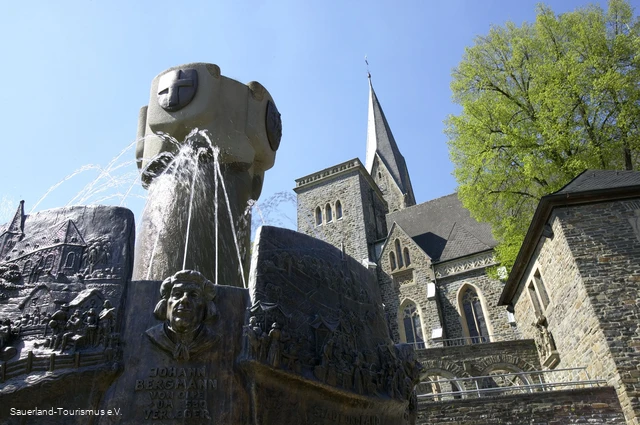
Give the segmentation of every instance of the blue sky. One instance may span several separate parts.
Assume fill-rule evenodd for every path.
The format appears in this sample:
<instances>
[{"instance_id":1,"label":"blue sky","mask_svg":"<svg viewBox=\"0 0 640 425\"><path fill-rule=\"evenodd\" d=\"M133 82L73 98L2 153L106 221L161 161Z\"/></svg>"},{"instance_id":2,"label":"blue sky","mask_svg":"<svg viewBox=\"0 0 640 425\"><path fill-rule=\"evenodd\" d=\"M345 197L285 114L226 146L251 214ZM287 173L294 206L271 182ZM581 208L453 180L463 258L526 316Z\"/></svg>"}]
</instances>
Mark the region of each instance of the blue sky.
<instances>
[{"instance_id":1,"label":"blue sky","mask_svg":"<svg viewBox=\"0 0 640 425\"><path fill-rule=\"evenodd\" d=\"M460 111L451 101L450 74L476 36L486 34L493 23L534 21L536 0L360 1L273 1L253 0L184 2L168 1L107 1L91 0L54 2L44 1L3 3L0 7L3 23L0 29L2 44L0 115L3 130L0 201L0 224L9 220L21 198L25 200L29 212L47 191L77 170L83 170L54 189L36 206L35 211L78 203L106 203L131 207L139 221L145 194L137 178L133 150L139 108L148 102L151 79L167 68L189 62L211 62L220 66L222 74L245 83L256 79L270 91L283 117L283 137L274 167L266 173L261 203L273 204L275 194L293 189L295 179L354 157L364 160L368 93L364 55L368 56L373 84L396 139L407 162L418 203L454 192L456 187L448 154L443 119ZM285 201L277 208L263 210L266 223L295 228L295 208ZM585 5L586 1L556 0L545 2L558 14ZM594 2L606 8L606 1ZM633 0L636 11L640 0Z\"/></svg>"}]
</instances>

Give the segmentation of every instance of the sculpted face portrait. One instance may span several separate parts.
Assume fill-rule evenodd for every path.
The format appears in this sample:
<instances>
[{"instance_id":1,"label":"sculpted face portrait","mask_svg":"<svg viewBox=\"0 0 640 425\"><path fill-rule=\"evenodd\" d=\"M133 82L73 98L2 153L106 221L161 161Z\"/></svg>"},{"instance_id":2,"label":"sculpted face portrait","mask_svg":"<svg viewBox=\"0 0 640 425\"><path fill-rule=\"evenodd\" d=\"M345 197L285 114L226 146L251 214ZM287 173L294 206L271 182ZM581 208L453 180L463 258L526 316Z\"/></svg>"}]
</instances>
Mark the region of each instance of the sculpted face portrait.
<instances>
[{"instance_id":1,"label":"sculpted face portrait","mask_svg":"<svg viewBox=\"0 0 640 425\"><path fill-rule=\"evenodd\" d=\"M214 301L216 296L216 289L214 284L197 271L183 270L164 280L160 289L161 298L154 310L154 315L158 320L162 320L163 324L148 329L146 333L151 342L164 351L172 355L175 360L188 360L197 354L211 348L219 339L208 326L216 319L217 311Z\"/></svg>"}]
</instances>

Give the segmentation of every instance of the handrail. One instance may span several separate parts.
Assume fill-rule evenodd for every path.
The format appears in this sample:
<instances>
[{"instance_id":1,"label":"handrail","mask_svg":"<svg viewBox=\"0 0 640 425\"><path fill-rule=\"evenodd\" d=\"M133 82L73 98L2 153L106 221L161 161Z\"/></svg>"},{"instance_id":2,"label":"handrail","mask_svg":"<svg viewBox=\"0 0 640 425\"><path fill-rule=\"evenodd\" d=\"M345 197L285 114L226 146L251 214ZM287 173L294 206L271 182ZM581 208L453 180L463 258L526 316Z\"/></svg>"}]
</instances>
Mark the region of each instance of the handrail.
<instances>
[{"instance_id":1,"label":"handrail","mask_svg":"<svg viewBox=\"0 0 640 425\"><path fill-rule=\"evenodd\" d=\"M502 333L498 333L486 336L467 337L440 339L436 339L431 343L439 345L427 347L427 341L422 341L407 343L414 347L414 349L423 349L449 347L482 344L486 344L511 340L513 335Z\"/></svg>"},{"instance_id":2,"label":"handrail","mask_svg":"<svg viewBox=\"0 0 640 425\"><path fill-rule=\"evenodd\" d=\"M460 390L456 391L436 392L431 393L417 394L418 399L434 399L449 396L456 398L469 397L475 395L478 397L495 393L515 393L539 391L549 391L564 387L574 388L595 387L606 385L606 380L602 379L590 379L585 367L578 367L574 368L569 368L550 370L537 370L490 375L471 377L447 379L442 379L434 381L423 381L417 385L448 384ZM551 381L543 382L542 377L555 373L570 371L579 371L584 372L587 378L586 380L575 380L573 377L566 381ZM482 388L482 382L486 379L502 378L500 377L518 377L525 383L521 385L490 387ZM474 382L473 388L466 388L462 383L471 381ZM532 379L528 379L527 374L529 377L538 375L539 383L534 383Z\"/></svg>"}]
</instances>

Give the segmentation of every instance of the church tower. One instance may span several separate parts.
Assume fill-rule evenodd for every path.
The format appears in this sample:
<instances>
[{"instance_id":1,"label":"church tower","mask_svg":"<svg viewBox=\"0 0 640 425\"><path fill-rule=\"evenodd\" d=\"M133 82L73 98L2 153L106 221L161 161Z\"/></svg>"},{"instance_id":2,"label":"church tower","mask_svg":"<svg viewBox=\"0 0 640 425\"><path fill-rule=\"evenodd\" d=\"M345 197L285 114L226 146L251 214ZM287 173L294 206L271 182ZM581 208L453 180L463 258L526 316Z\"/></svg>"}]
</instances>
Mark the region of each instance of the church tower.
<instances>
[{"instance_id":1,"label":"church tower","mask_svg":"<svg viewBox=\"0 0 640 425\"><path fill-rule=\"evenodd\" d=\"M367 137L365 166L384 196L389 208L389 212L395 212L416 204L415 198L405 160L399 150L371 82L371 77L369 73L369 96Z\"/></svg>"},{"instance_id":2,"label":"church tower","mask_svg":"<svg viewBox=\"0 0 640 425\"><path fill-rule=\"evenodd\" d=\"M297 194L298 206L297 217L298 231L326 241L343 250L349 255L359 260L376 262L388 230L385 216L390 212L398 211L415 204L415 200L405 161L398 148L373 88L369 76L369 100L366 165L356 158L298 179L294 190Z\"/></svg>"}]
</instances>

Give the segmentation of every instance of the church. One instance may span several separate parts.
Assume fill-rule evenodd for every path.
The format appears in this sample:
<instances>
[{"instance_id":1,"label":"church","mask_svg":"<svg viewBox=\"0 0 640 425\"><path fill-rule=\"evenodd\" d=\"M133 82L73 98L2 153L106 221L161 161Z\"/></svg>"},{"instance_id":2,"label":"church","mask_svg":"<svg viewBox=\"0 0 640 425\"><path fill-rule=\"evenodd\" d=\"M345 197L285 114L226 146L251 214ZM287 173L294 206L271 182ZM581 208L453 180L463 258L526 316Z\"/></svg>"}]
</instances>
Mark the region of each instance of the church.
<instances>
[{"instance_id":1,"label":"church","mask_svg":"<svg viewBox=\"0 0 640 425\"><path fill-rule=\"evenodd\" d=\"M541 199L511 273L502 280L491 278L486 269L498 266L493 253L496 244L488 224L474 221L455 193L417 204L406 164L369 78L368 119L365 162L355 158L296 179L298 231L331 243L359 261L377 275L390 334L395 342L412 344L424 369L416 392L419 423L500 424L540 423L551 424L593 423L640 424L640 171L585 171L560 190Z\"/></svg>"}]
</instances>

